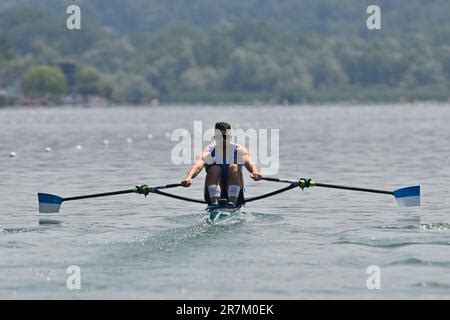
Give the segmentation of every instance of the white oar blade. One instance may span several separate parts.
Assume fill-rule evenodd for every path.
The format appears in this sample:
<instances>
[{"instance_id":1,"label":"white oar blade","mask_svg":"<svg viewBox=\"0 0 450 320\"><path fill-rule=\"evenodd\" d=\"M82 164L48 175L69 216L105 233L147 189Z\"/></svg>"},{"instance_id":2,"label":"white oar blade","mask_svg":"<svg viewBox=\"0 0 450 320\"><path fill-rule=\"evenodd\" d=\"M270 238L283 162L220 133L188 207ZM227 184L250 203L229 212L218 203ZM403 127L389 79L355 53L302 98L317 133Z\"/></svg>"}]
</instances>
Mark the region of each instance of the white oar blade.
<instances>
[{"instance_id":1,"label":"white oar blade","mask_svg":"<svg viewBox=\"0 0 450 320\"><path fill-rule=\"evenodd\" d=\"M402 188L394 191L393 193L399 206L408 207L419 206L421 205L420 194L420 186L412 186L410 187Z\"/></svg>"},{"instance_id":2,"label":"white oar blade","mask_svg":"<svg viewBox=\"0 0 450 320\"><path fill-rule=\"evenodd\" d=\"M58 196L50 194L42 193L38 193L39 207L39 213L58 213L62 202L62 198Z\"/></svg>"}]
</instances>

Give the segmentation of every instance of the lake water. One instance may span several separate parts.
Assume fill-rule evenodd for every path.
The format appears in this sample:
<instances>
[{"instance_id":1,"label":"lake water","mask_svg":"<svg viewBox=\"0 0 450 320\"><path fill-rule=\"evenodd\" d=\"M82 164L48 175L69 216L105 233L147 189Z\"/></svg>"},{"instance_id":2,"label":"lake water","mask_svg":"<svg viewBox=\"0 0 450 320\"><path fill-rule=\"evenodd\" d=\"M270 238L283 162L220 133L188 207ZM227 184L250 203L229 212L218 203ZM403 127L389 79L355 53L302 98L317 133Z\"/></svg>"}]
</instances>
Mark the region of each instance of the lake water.
<instances>
[{"instance_id":1,"label":"lake water","mask_svg":"<svg viewBox=\"0 0 450 320\"><path fill-rule=\"evenodd\" d=\"M219 299L236 298L259 299L311 299L450 298L450 105L415 104L390 106L260 106L256 107L164 106L153 108L94 108L2 109L0 116L0 299L93 299L97 298L144 299ZM51 218L58 224L39 223L36 192L45 192L68 196L126 189L144 183L151 185L179 182L190 166L171 163L171 151L175 144L166 136L179 127L193 131L195 120L203 121L204 130L220 120L229 121L234 127L262 129L279 129L280 153L278 177L291 178L309 177L319 182L392 190L401 187L418 184L422 185L422 206L418 208L399 208L391 196L315 188L306 190L295 189L277 196L248 204L241 219L230 225L212 227L204 223L204 206L170 199L153 193L146 197L133 194L63 203L60 215ZM279 188L277 183L251 181L245 173L247 195L252 196ZM81 271L81 290L69 290L66 285L67 267L78 265ZM169 192L202 199L203 172L190 188L176 188ZM380 267L380 289L368 290L366 283L368 277L367 268L373 265ZM10 152L16 152L18 157L9 157Z\"/></svg>"}]
</instances>

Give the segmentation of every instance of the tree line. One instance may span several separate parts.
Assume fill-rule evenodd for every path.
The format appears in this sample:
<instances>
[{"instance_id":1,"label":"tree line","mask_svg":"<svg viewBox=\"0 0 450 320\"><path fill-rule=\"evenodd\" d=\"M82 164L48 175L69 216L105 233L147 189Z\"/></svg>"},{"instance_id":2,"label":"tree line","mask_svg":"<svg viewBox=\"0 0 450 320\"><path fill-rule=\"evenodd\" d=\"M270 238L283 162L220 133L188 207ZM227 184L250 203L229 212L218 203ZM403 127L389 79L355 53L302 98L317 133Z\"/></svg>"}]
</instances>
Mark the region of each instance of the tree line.
<instances>
[{"instance_id":1,"label":"tree line","mask_svg":"<svg viewBox=\"0 0 450 320\"><path fill-rule=\"evenodd\" d=\"M203 28L190 21L168 23L152 31L120 34L94 22L78 33L60 29L62 20L51 13L43 12L45 19L36 21L28 20L17 27L17 21L31 13L25 9L0 13L0 87L20 86L23 97L45 97L57 103L66 95L99 96L116 103L146 103L156 98L163 102L232 102L269 101L275 103L291 103L351 100L374 101L390 101L424 99L448 100L450 84L450 28L443 27L426 36L422 33L372 32L362 31L349 37L323 32L304 32L267 22L253 21ZM338 21L343 29L353 21Z\"/></svg>"}]
</instances>

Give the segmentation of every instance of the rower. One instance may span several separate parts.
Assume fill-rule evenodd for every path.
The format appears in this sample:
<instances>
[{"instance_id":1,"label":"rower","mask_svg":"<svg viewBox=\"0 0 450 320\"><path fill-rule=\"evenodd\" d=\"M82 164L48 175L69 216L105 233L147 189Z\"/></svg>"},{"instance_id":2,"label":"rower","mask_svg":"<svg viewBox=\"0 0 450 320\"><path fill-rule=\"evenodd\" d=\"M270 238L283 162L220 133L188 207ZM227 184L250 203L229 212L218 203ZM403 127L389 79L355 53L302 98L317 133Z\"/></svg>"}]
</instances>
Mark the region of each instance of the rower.
<instances>
[{"instance_id":1,"label":"rower","mask_svg":"<svg viewBox=\"0 0 450 320\"><path fill-rule=\"evenodd\" d=\"M256 165L253 161L247 149L240 145L232 142L231 128L230 124L223 122L219 122L215 124L215 132L214 141L203 150L197 157L195 162L181 183L184 187L188 187L192 184L192 180L205 168L207 174L206 175L204 191L204 197L210 209L220 208L219 199L227 199L226 207L231 208L239 207L244 204L244 181L242 173L242 166L245 166L247 170L251 173L250 177L256 181L260 180L262 177Z\"/></svg>"}]
</instances>

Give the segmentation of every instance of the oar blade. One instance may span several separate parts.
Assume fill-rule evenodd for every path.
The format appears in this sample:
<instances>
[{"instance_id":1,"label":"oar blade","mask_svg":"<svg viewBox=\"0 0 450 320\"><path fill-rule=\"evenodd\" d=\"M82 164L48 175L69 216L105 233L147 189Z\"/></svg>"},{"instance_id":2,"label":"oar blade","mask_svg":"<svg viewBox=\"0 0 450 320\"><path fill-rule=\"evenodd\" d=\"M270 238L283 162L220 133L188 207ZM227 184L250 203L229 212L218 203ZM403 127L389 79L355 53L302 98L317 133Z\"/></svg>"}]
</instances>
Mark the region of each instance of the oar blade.
<instances>
[{"instance_id":1,"label":"oar blade","mask_svg":"<svg viewBox=\"0 0 450 320\"><path fill-rule=\"evenodd\" d=\"M50 194L44 193L38 193L39 209L39 213L58 213L60 209L62 202L62 198L58 196Z\"/></svg>"},{"instance_id":2,"label":"oar blade","mask_svg":"<svg viewBox=\"0 0 450 320\"><path fill-rule=\"evenodd\" d=\"M421 205L420 194L420 186L412 186L410 187L402 188L394 191L393 193L399 206L408 207L420 206Z\"/></svg>"}]
</instances>

